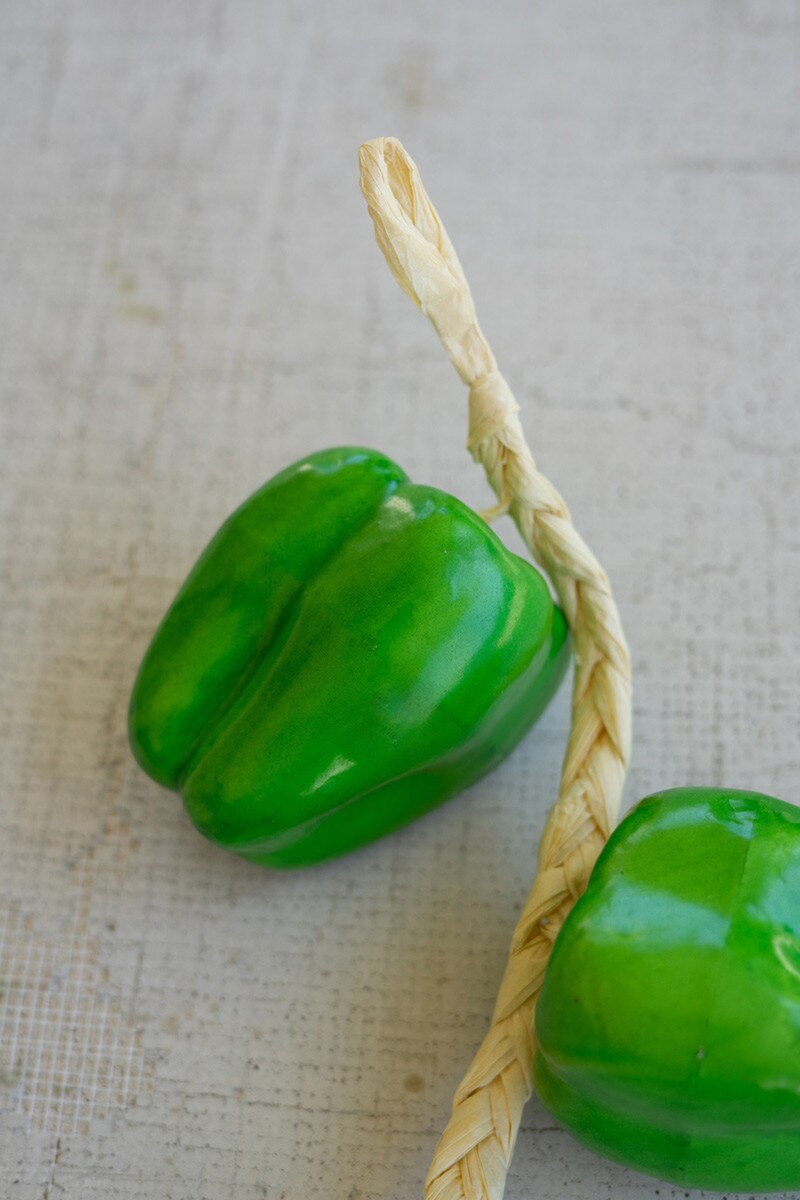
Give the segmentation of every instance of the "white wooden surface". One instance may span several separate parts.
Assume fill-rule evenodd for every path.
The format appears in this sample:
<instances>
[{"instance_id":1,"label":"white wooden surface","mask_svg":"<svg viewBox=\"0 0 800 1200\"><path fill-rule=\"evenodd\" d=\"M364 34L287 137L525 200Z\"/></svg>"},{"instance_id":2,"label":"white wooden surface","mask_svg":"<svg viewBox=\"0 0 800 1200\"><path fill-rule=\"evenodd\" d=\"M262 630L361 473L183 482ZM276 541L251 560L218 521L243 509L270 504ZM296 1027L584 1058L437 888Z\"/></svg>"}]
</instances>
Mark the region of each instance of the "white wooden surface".
<instances>
[{"instance_id":1,"label":"white wooden surface","mask_svg":"<svg viewBox=\"0 0 800 1200\"><path fill-rule=\"evenodd\" d=\"M538 835L555 790L568 713L566 691L510 759L490 777L415 827L343 861L288 876L258 870L202 842L180 811L131 761L125 735L126 702L138 660L161 613L205 540L234 505L275 470L313 448L352 441L387 449L413 474L481 505L488 496L464 449L464 395L427 326L395 287L377 251L356 182L356 147L365 137L395 133L414 154L465 264L485 327L522 404L532 446L615 581L635 660L636 750L627 799L680 783L726 783L798 799L800 611L798 324L800 293L800 5L794 0L555 0L381 4L246 0L6 0L0 7L0 343L2 606L0 613L0 1195L17 1200L404 1200L417 1194L456 1082L485 1028L516 913L530 881ZM682 1195L579 1149L533 1101L520 1136L507 1197L584 1200Z\"/></svg>"}]
</instances>

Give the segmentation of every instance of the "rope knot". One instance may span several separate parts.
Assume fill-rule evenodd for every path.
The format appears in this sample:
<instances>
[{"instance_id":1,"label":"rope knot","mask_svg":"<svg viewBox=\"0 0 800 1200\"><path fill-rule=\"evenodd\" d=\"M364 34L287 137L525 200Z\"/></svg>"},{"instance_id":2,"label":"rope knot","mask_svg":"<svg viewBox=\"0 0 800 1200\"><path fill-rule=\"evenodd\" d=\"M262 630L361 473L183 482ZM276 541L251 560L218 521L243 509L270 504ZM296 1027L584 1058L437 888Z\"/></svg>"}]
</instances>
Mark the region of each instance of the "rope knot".
<instances>
[{"instance_id":1,"label":"rope knot","mask_svg":"<svg viewBox=\"0 0 800 1200\"><path fill-rule=\"evenodd\" d=\"M478 447L489 438L498 434L519 411L519 407L514 398L510 388L501 372L497 368L472 381L469 390L469 427L467 447L474 457Z\"/></svg>"}]
</instances>

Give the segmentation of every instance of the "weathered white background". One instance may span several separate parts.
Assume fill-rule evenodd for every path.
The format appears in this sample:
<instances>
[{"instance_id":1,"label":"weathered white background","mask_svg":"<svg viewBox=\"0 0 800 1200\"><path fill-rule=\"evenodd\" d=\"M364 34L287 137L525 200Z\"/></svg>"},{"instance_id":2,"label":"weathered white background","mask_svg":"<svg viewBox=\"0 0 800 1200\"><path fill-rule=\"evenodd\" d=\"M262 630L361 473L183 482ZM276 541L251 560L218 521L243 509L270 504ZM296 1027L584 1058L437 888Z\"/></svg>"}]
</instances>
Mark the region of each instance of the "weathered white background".
<instances>
[{"instance_id":1,"label":"weathered white background","mask_svg":"<svg viewBox=\"0 0 800 1200\"><path fill-rule=\"evenodd\" d=\"M3 422L0 861L0 1195L17 1200L404 1200L416 1196L455 1084L483 1033L556 779L568 720L566 689L537 728L493 776L416 826L352 857L302 874L269 874L203 843L178 804L134 767L125 742L126 699L146 641L194 557L226 513L275 470L312 449L350 441L388 449L416 476L482 505L488 493L465 452L465 396L428 327L394 285L376 249L356 180L356 147L365 137L395 133L416 157L470 276L484 325L522 404L531 444L615 582L636 664L636 749L627 800L678 783L726 783L799 798L800 414L800 5L794 0L547 0L308 4L255 0L6 0L0 7L0 395ZM528 1108L508 1187L508 1200L682 1195L595 1158L558 1131L534 1100Z\"/></svg>"}]
</instances>

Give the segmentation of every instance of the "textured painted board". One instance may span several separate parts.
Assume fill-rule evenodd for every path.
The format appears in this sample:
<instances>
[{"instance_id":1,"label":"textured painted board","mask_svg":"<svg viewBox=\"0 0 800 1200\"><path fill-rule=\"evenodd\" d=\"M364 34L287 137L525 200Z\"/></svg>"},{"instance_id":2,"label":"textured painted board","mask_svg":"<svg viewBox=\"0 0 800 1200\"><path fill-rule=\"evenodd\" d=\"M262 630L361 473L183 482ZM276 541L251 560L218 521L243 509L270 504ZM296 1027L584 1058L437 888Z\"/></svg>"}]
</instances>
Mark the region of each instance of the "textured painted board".
<instances>
[{"instance_id":1,"label":"textured painted board","mask_svg":"<svg viewBox=\"0 0 800 1200\"><path fill-rule=\"evenodd\" d=\"M260 1200L403 1200L417 1194L455 1085L484 1030L559 768L568 717L566 692L505 765L466 794L404 833L338 863L291 876L260 871L201 842L170 797L135 769L125 743L125 708L135 670L149 635L198 550L230 508L284 463L323 445L355 441L388 449L411 473L481 505L487 492L464 451L465 398L429 328L395 287L376 249L356 181L356 146L366 137L393 132L407 143L458 248L501 365L517 391L532 447L615 581L636 669L635 752L627 799L682 783L735 785L799 799L800 369L800 10L794 0L628 0L483 4L276 3L259 0L6 0L0 8L0 570L0 1195L17 1200ZM509 1200L680 1195L579 1150L530 1102L507 1189Z\"/></svg>"}]
</instances>

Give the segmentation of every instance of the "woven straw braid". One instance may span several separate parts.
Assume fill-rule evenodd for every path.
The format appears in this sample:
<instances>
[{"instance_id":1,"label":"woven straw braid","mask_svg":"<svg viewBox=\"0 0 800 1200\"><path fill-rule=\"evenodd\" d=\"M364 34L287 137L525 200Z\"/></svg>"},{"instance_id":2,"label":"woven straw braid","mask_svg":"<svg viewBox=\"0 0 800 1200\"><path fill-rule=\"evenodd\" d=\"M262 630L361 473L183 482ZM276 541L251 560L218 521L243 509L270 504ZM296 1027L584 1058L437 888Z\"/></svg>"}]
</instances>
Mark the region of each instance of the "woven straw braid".
<instances>
[{"instance_id":1,"label":"woven straw braid","mask_svg":"<svg viewBox=\"0 0 800 1200\"><path fill-rule=\"evenodd\" d=\"M631 681L629 657L616 606L605 573L572 524L564 501L535 465L517 416L518 408L479 327L470 291L453 247L424 188L416 166L395 138L367 141L360 149L361 185L375 226L376 238L398 283L433 323L461 379L469 386L469 450L483 466L499 503L485 515L486 519L510 511L530 552L550 577L572 632L575 663L571 726L558 799L546 822L539 851L537 875L516 928L490 1028L454 1098L451 1118L438 1144L425 1184L425 1200L500 1200L524 1104L531 1095L535 1007L552 944L575 900L579 897L617 817L630 749Z\"/></svg>"}]
</instances>

